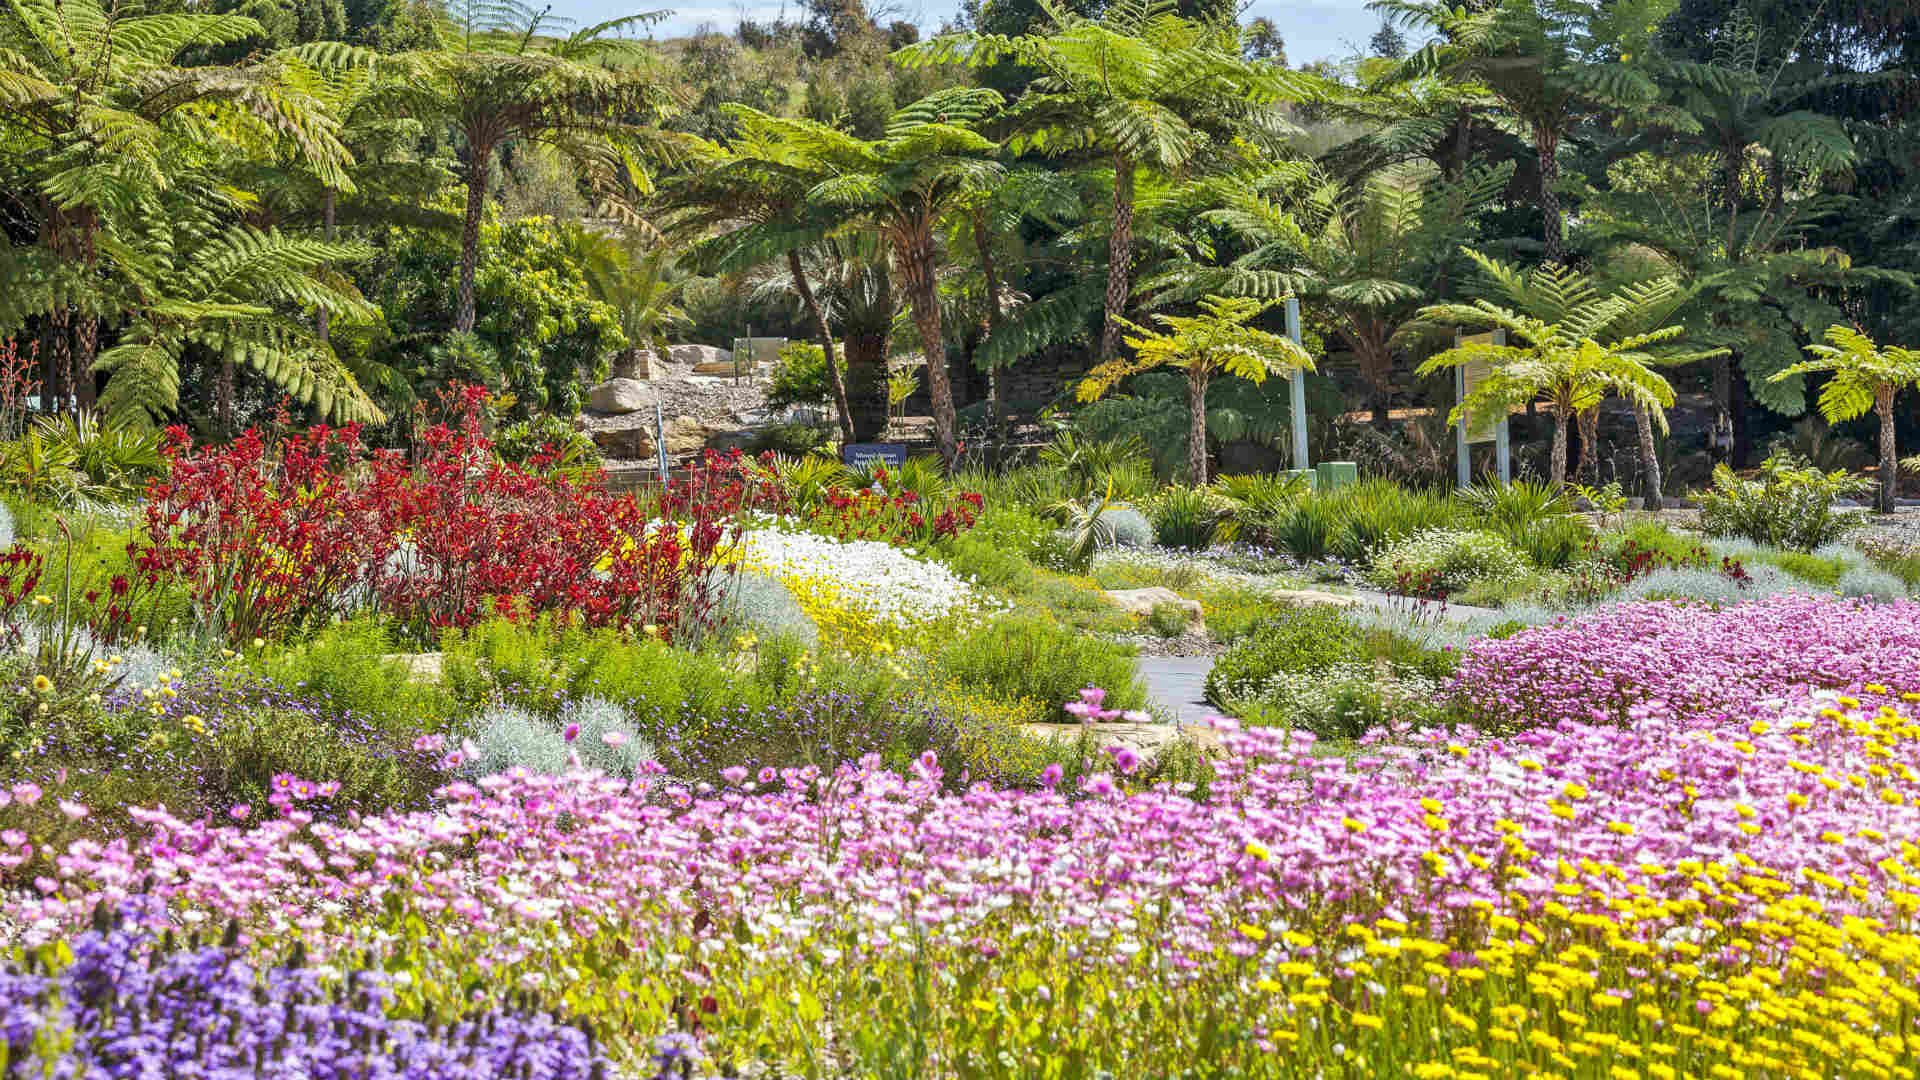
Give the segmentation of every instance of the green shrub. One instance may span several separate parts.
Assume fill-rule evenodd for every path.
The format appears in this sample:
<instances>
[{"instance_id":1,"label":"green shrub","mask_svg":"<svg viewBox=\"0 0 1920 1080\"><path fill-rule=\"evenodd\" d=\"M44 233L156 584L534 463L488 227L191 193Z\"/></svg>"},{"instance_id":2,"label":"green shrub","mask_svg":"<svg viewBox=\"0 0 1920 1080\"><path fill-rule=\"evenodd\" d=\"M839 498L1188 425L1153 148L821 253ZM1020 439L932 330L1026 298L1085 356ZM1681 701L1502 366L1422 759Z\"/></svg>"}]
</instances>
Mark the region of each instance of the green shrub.
<instances>
[{"instance_id":1,"label":"green shrub","mask_svg":"<svg viewBox=\"0 0 1920 1080\"><path fill-rule=\"evenodd\" d=\"M1311 560L1333 555L1353 563L1364 562L1373 551L1393 541L1428 530L1457 527L1468 517L1461 507L1439 493L1406 489L1385 478L1372 478L1338 491L1317 493L1298 498L1284 514L1276 514L1270 539L1298 558Z\"/></svg>"},{"instance_id":2,"label":"green shrub","mask_svg":"<svg viewBox=\"0 0 1920 1080\"><path fill-rule=\"evenodd\" d=\"M1305 476L1285 474L1250 474L1219 477L1215 484L1216 490L1232 502L1228 515L1237 539L1260 545L1273 544L1277 532L1290 517L1296 504L1311 493L1311 483Z\"/></svg>"},{"instance_id":3,"label":"green shrub","mask_svg":"<svg viewBox=\"0 0 1920 1080\"><path fill-rule=\"evenodd\" d=\"M1898 577L1909 592L1920 587L1920 543L1905 540L1873 530L1854 539L1854 546L1877 568Z\"/></svg>"},{"instance_id":4,"label":"green shrub","mask_svg":"<svg viewBox=\"0 0 1920 1080\"><path fill-rule=\"evenodd\" d=\"M370 745L362 736L343 732L309 710L265 707L236 711L214 729L200 757L199 806L218 810L237 803L265 805L274 776L283 773L342 785L335 804L368 812L423 806L445 778L428 756L411 751L412 738L431 729L411 733L389 732L385 741Z\"/></svg>"},{"instance_id":5,"label":"green shrub","mask_svg":"<svg viewBox=\"0 0 1920 1080\"><path fill-rule=\"evenodd\" d=\"M1602 534L1596 546L1601 560L1623 571L1637 557L1649 559L1662 566L1685 567L1703 567L1713 560L1704 545L1696 538L1680 534L1657 520L1641 519L1629 523L1619 531Z\"/></svg>"},{"instance_id":6,"label":"green shrub","mask_svg":"<svg viewBox=\"0 0 1920 1080\"><path fill-rule=\"evenodd\" d=\"M454 713L453 697L434 680L417 678L411 667L394 657L396 649L387 626L377 618L363 617L326 626L301 643L255 655L254 667L269 680L320 705L323 710L355 713L374 719L386 730L404 732L434 730Z\"/></svg>"},{"instance_id":7,"label":"green shrub","mask_svg":"<svg viewBox=\"0 0 1920 1080\"><path fill-rule=\"evenodd\" d=\"M558 415L545 414L508 425L499 431L494 444L495 452L504 460L523 465L538 455L555 455L555 466L561 468L590 468L603 460L599 447L586 432L576 429L571 421Z\"/></svg>"},{"instance_id":8,"label":"green shrub","mask_svg":"<svg viewBox=\"0 0 1920 1080\"><path fill-rule=\"evenodd\" d=\"M749 453L756 455L769 452L796 457L804 457L826 447L833 441L834 433L830 427L796 420L772 425L756 430L746 448Z\"/></svg>"},{"instance_id":9,"label":"green shrub","mask_svg":"<svg viewBox=\"0 0 1920 1080\"><path fill-rule=\"evenodd\" d=\"M1775 566L1800 579L1831 589L1835 587L1849 568L1849 563L1842 559L1818 556L1814 554L1800 551L1762 549L1749 556L1757 561Z\"/></svg>"},{"instance_id":10,"label":"green shrub","mask_svg":"<svg viewBox=\"0 0 1920 1080\"><path fill-rule=\"evenodd\" d=\"M1382 588L1425 595L1443 595L1456 592L1475 582L1512 580L1524 576L1528 569L1526 560L1499 536L1485 532L1441 530L1423 532L1391 543L1374 553L1367 579Z\"/></svg>"},{"instance_id":11,"label":"green shrub","mask_svg":"<svg viewBox=\"0 0 1920 1080\"><path fill-rule=\"evenodd\" d=\"M1192 550L1205 550L1213 545L1226 512L1214 495L1206 489L1175 486L1164 490L1150 505L1150 514L1156 540L1162 546Z\"/></svg>"},{"instance_id":12,"label":"green shrub","mask_svg":"<svg viewBox=\"0 0 1920 1080\"><path fill-rule=\"evenodd\" d=\"M1298 500L1285 515L1278 518L1271 535L1272 540L1295 557L1304 560L1319 560L1330 554L1335 537L1341 527L1341 507L1330 498L1310 496Z\"/></svg>"},{"instance_id":13,"label":"green shrub","mask_svg":"<svg viewBox=\"0 0 1920 1080\"><path fill-rule=\"evenodd\" d=\"M1059 706L1075 699L1079 690L1093 684L1107 689L1109 707L1124 709L1143 708L1147 695L1136 677L1132 653L1119 645L1044 617L1013 614L1000 616L971 633L958 634L936 649L931 662L941 675L976 690L1004 699L1032 698Z\"/></svg>"},{"instance_id":14,"label":"green shrub","mask_svg":"<svg viewBox=\"0 0 1920 1080\"><path fill-rule=\"evenodd\" d=\"M1215 640L1231 643L1244 637L1254 625L1274 612L1274 598L1263 589L1244 585L1223 585L1199 588L1195 597L1201 602L1208 632Z\"/></svg>"},{"instance_id":15,"label":"green shrub","mask_svg":"<svg viewBox=\"0 0 1920 1080\"><path fill-rule=\"evenodd\" d=\"M827 375L824 349L821 345L810 342L791 342L780 349L770 375L766 402L769 408L780 409L798 405L817 405L829 401L831 390ZM836 349L836 365L844 377L846 368L844 352Z\"/></svg>"},{"instance_id":16,"label":"green shrub","mask_svg":"<svg viewBox=\"0 0 1920 1080\"><path fill-rule=\"evenodd\" d=\"M1190 622L1188 611L1177 603L1162 602L1153 606L1146 616L1146 624L1153 633L1159 636L1169 638L1180 636L1187 632Z\"/></svg>"},{"instance_id":17,"label":"green shrub","mask_svg":"<svg viewBox=\"0 0 1920 1080\"><path fill-rule=\"evenodd\" d=\"M1825 473L1787 457L1771 456L1762 465L1759 477L1745 480L1723 465L1715 468L1713 489L1699 494L1701 529L1710 536L1743 538L1770 545L1810 551L1863 525L1866 519L1859 513L1835 512L1831 504L1837 498L1861 493L1869 481L1840 471Z\"/></svg>"},{"instance_id":18,"label":"green shrub","mask_svg":"<svg viewBox=\"0 0 1920 1080\"><path fill-rule=\"evenodd\" d=\"M1352 740L1377 727L1429 727L1453 720L1453 712L1445 699L1440 681L1415 673L1395 670L1383 663L1342 662L1327 670L1314 672L1276 672L1250 691L1247 697L1227 706L1249 722L1306 729L1323 738Z\"/></svg>"},{"instance_id":19,"label":"green shrub","mask_svg":"<svg viewBox=\"0 0 1920 1080\"><path fill-rule=\"evenodd\" d=\"M1439 681L1450 675L1458 661L1452 653L1430 649L1391 630L1364 624L1333 607L1315 605L1283 608L1255 624L1216 660L1206 679L1207 699L1222 707L1257 696L1258 686L1277 673L1306 674L1329 671L1339 664L1384 662L1391 669Z\"/></svg>"}]
</instances>

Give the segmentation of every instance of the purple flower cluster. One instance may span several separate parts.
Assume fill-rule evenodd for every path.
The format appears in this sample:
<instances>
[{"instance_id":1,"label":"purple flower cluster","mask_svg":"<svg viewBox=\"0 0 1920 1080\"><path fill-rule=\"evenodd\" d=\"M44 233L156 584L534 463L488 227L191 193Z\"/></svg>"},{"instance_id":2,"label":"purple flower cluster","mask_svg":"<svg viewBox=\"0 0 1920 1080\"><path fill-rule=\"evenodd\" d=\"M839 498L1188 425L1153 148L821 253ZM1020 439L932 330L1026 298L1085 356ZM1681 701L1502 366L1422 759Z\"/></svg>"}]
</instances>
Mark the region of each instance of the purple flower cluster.
<instances>
[{"instance_id":1,"label":"purple flower cluster","mask_svg":"<svg viewBox=\"0 0 1920 1080\"><path fill-rule=\"evenodd\" d=\"M0 976L0 1033L7 1041L8 1075L150 1077L186 1080L298 1077L304 1080L590 1080L606 1076L608 1064L588 1031L532 1009L483 1012L445 1024L388 1018L385 975L367 970L350 973L341 989L331 990L317 972L297 962L257 972L229 945L176 949L134 930L97 928L69 939L74 961L56 974L14 971Z\"/></svg>"},{"instance_id":2,"label":"purple flower cluster","mask_svg":"<svg viewBox=\"0 0 1920 1080\"><path fill-rule=\"evenodd\" d=\"M1777 711L1782 701L1810 689L1848 690L1873 680L1904 690L1920 690L1920 602L1881 604L1828 597L1781 595L1716 610L1669 601L1611 606L1555 625L1527 630L1507 639L1478 641L1464 653L1453 686L1482 727L1496 730L1550 726L1561 721L1628 725L1662 713L1700 724L1727 722Z\"/></svg>"}]
</instances>

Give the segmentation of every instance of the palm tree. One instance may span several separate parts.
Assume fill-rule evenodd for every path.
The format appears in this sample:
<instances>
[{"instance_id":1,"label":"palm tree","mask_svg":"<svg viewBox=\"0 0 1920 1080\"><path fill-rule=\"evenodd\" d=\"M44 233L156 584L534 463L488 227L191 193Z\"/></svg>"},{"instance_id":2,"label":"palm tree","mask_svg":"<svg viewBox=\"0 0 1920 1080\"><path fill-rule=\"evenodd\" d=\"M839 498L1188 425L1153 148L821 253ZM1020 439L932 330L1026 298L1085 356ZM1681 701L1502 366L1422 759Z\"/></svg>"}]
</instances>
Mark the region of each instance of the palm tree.
<instances>
[{"instance_id":1,"label":"palm tree","mask_svg":"<svg viewBox=\"0 0 1920 1080\"><path fill-rule=\"evenodd\" d=\"M683 284L672 280L672 260L668 246L638 229L628 229L616 234L577 225L563 225L559 237L580 269L590 292L617 312L628 345L613 373L632 377L638 370L641 352L649 350L664 359L670 350L669 331L690 329L692 321L678 304Z\"/></svg>"},{"instance_id":2,"label":"palm tree","mask_svg":"<svg viewBox=\"0 0 1920 1080\"><path fill-rule=\"evenodd\" d=\"M221 188L205 164L225 149L274 141L286 146L327 182L342 183L350 156L337 138L337 123L299 87L284 84L275 65L179 66L188 49L235 44L262 32L249 17L195 13L131 15L93 0L8 0L0 15L0 119L10 132L10 155L23 169L20 189L37 233L35 244L0 251L0 269L10 284L0 299L0 325L17 326L29 317L45 318L54 337L44 394L60 407L92 405L93 361L101 318L153 307L157 298L127 276L152 253L124 245L139 242L139 217L169 191L214 192Z\"/></svg>"},{"instance_id":3,"label":"palm tree","mask_svg":"<svg viewBox=\"0 0 1920 1080\"><path fill-rule=\"evenodd\" d=\"M1105 364L1117 354L1125 308L1131 292L1137 176L1141 168L1176 174L1241 135L1276 143L1290 129L1276 107L1282 101L1308 98L1313 79L1243 57L1238 29L1228 23L1201 23L1179 18L1173 0L1120 0L1096 19L1070 14L1041 0L1052 20L1047 33L1013 37L973 33L947 34L894 53L896 61L909 66L961 63L982 68L1008 60L1041 72L1007 113L1006 122L1016 133L1007 141L1010 151L1082 155L1105 161L1113 173L1104 320L1098 360Z\"/></svg>"},{"instance_id":4,"label":"palm tree","mask_svg":"<svg viewBox=\"0 0 1920 1080\"><path fill-rule=\"evenodd\" d=\"M676 223L676 232L703 236L695 256L713 271L737 271L778 259L786 263L789 282L820 340L843 443L856 442L856 425L826 312L803 266L803 249L830 234L839 222L806 199L809 191L827 176L791 142L781 139L773 119L744 106L727 106L724 110L738 128L737 136L712 162L681 174L664 185L658 201L667 208L685 213Z\"/></svg>"},{"instance_id":5,"label":"palm tree","mask_svg":"<svg viewBox=\"0 0 1920 1080\"><path fill-rule=\"evenodd\" d=\"M1277 302L1250 298L1209 296L1199 300L1199 316L1154 315L1167 332L1157 332L1128 323L1136 336L1127 337L1126 344L1135 351L1134 357L1096 366L1081 383L1076 394L1082 402L1094 401L1124 377L1161 367L1183 368L1187 376L1189 408L1189 469L1193 486L1205 485L1208 475L1206 392L1212 377L1218 373L1231 374L1258 384L1269 375L1314 368L1312 356L1288 338L1246 324Z\"/></svg>"},{"instance_id":6,"label":"palm tree","mask_svg":"<svg viewBox=\"0 0 1920 1080\"><path fill-rule=\"evenodd\" d=\"M1452 5L1445 0L1373 0L1367 7L1381 12L1388 20L1433 35L1432 41L1407 57L1387 84L1437 76L1485 87L1526 129L1539 163L1538 203L1545 218L1543 237L1546 261L1559 263L1564 257L1564 229L1558 188L1560 142L1581 108L1595 102L1641 111L1655 104L1659 91L1646 72L1621 59L1647 47L1643 39L1658 21L1657 16L1639 21L1605 0L1567 0L1550 8L1536 0L1496 0L1483 4Z\"/></svg>"},{"instance_id":7,"label":"palm tree","mask_svg":"<svg viewBox=\"0 0 1920 1080\"><path fill-rule=\"evenodd\" d=\"M1488 363L1490 372L1452 413L1451 423L1465 418L1476 427L1503 418L1515 406L1545 398L1556 422L1550 461L1550 482L1556 491L1566 486L1569 423L1580 424L1588 464L1597 441L1598 407L1610 396L1624 397L1635 407L1637 423L1646 424L1642 455L1652 458L1651 424L1666 428L1664 410L1675 402L1672 387L1654 367L1714 356L1718 350L1682 354L1664 346L1685 334L1684 326L1649 326L1648 312L1670 312L1684 298L1684 289L1673 278L1653 278L1603 295L1588 276L1550 263L1526 273L1470 249L1465 249L1499 297L1516 306L1507 307L1487 299L1430 306L1419 312L1423 324L1503 330L1512 344L1468 343L1440 352L1417 369L1423 375L1472 363Z\"/></svg>"},{"instance_id":8,"label":"palm tree","mask_svg":"<svg viewBox=\"0 0 1920 1080\"><path fill-rule=\"evenodd\" d=\"M760 116L770 135L789 141L826 178L807 192L810 203L870 222L886 239L926 355L937 448L950 467L958 456L955 409L947 364L937 285L936 234L941 219L1004 175L1004 169L990 157L998 146L975 129L1000 109L999 93L979 87L938 91L893 113L882 138L868 141L814 121Z\"/></svg>"},{"instance_id":9,"label":"palm tree","mask_svg":"<svg viewBox=\"0 0 1920 1080\"><path fill-rule=\"evenodd\" d=\"M1393 169L1352 187L1341 184L1309 162L1287 162L1254 176L1236 176L1201 182L1186 196L1202 220L1228 228L1248 249L1223 267L1175 261L1142 288L1174 301L1204 293L1274 297L1292 293L1312 302L1358 361L1361 375L1373 389L1376 423L1385 422L1402 328L1438 290L1461 241L1471 232L1473 215L1496 198L1512 174L1511 163L1469 170L1458 184Z\"/></svg>"},{"instance_id":10,"label":"palm tree","mask_svg":"<svg viewBox=\"0 0 1920 1080\"><path fill-rule=\"evenodd\" d=\"M1920 385L1920 350L1891 346L1881 347L1857 328L1836 324L1827 329L1824 343L1807 346L1816 358L1798 363L1772 377L1776 380L1816 372L1832 372L1817 400L1821 413L1832 424L1863 416L1871 408L1879 419L1879 449L1877 511L1891 514L1895 508L1898 463L1893 406L1897 393L1910 386Z\"/></svg>"},{"instance_id":11,"label":"palm tree","mask_svg":"<svg viewBox=\"0 0 1920 1080\"><path fill-rule=\"evenodd\" d=\"M765 262L748 278L755 299L776 302L811 296L819 306L822 321L835 328L845 369L842 381L848 404L853 441L866 441L879 437L889 421L888 359L897 311L888 265L889 255L886 245L870 231L842 230L800 251L800 273L807 283L804 292L797 286L791 263Z\"/></svg>"},{"instance_id":12,"label":"palm tree","mask_svg":"<svg viewBox=\"0 0 1920 1080\"><path fill-rule=\"evenodd\" d=\"M564 155L591 181L612 192L624 183L645 186L641 155L672 155L694 144L694 139L635 124L633 118L664 119L669 112L665 97L640 75L653 58L643 42L607 36L660 18L659 13L636 14L602 22L555 40L542 34L555 20L546 11L534 12L516 0L467 0L458 6L459 31L455 47L438 60L439 75L432 87L439 112L449 119L464 139L466 194L454 329L459 334L471 333L476 318L474 292L480 225L485 206L489 171L501 146L513 140L543 143Z\"/></svg>"}]
</instances>

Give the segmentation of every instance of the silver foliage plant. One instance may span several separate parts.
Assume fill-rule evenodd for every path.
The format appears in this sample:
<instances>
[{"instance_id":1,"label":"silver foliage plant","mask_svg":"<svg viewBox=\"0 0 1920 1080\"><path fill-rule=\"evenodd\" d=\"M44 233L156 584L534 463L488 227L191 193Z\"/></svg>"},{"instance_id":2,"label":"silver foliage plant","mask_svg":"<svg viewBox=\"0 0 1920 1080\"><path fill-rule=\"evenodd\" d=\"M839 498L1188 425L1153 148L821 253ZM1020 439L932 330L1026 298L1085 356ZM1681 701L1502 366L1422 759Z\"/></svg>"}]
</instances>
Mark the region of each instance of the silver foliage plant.
<instances>
[{"instance_id":1,"label":"silver foliage plant","mask_svg":"<svg viewBox=\"0 0 1920 1080\"><path fill-rule=\"evenodd\" d=\"M565 703L554 721L516 706L498 705L484 711L479 718L473 740L476 752L466 769L474 777L500 773L518 767L542 774L559 775L571 768L577 755L579 766L626 778L634 777L644 764L656 757L653 746L635 733L630 718L619 706L601 697L588 697ZM576 732L570 743L565 735L570 728Z\"/></svg>"},{"instance_id":2,"label":"silver foliage plant","mask_svg":"<svg viewBox=\"0 0 1920 1080\"><path fill-rule=\"evenodd\" d=\"M730 627L766 637L788 637L810 648L818 644L818 629L813 621L802 609L784 583L774 576L756 571L743 571L725 577L718 582L720 593L718 607Z\"/></svg>"}]
</instances>

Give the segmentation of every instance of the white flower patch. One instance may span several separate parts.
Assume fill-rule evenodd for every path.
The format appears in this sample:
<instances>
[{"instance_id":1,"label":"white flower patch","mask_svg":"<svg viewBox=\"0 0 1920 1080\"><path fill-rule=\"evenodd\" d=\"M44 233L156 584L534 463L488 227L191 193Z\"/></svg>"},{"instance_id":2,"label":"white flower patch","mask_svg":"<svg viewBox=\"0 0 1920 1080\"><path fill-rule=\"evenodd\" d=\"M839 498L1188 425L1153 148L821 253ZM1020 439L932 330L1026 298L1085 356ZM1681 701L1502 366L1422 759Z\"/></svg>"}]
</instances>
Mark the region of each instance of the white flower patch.
<instances>
[{"instance_id":1,"label":"white flower patch","mask_svg":"<svg viewBox=\"0 0 1920 1080\"><path fill-rule=\"evenodd\" d=\"M980 607L981 597L972 586L940 563L916 557L883 541L841 540L805 532L791 532L771 527L753 528L740 542L740 563L745 568L766 572L789 582L808 579L833 589L842 603L873 620L901 627Z\"/></svg>"}]
</instances>

